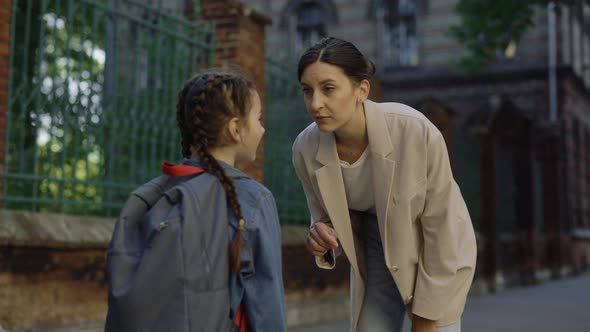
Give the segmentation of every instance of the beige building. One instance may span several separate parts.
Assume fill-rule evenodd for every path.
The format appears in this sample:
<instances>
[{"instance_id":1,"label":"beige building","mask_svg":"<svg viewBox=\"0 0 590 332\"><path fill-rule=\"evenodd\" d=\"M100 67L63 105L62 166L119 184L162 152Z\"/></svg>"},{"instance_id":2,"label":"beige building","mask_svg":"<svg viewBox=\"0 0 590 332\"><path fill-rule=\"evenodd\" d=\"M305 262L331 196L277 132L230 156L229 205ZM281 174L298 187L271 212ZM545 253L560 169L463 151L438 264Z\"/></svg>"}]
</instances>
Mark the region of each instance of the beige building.
<instances>
[{"instance_id":1,"label":"beige building","mask_svg":"<svg viewBox=\"0 0 590 332\"><path fill-rule=\"evenodd\" d=\"M460 23L460 19L455 10L458 0L401 0L397 1L369 0L247 0L243 2L273 19L273 24L267 28L267 48L273 55L297 57L305 47L325 36L332 36L351 41L368 57L376 63L381 72L390 72L404 68L418 67L421 69L446 68L453 64L465 51L461 45L450 37L448 31L450 26ZM535 18L536 28L525 36L515 47L506 50L509 57L516 60L525 59L527 63L547 63L547 18L546 11L540 8Z\"/></svg>"}]
</instances>

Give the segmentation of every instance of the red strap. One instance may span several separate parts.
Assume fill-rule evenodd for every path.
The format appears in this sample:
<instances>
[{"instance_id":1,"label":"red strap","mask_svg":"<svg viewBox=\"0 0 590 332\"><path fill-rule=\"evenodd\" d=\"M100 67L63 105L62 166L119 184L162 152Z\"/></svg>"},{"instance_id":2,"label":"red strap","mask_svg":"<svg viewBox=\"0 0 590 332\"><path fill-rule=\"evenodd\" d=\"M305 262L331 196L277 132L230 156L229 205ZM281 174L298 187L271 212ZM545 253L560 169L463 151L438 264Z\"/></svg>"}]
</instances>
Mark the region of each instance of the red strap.
<instances>
[{"instance_id":1,"label":"red strap","mask_svg":"<svg viewBox=\"0 0 590 332\"><path fill-rule=\"evenodd\" d=\"M249 329L245 312L243 308L243 304L240 304L234 320L234 324L239 327L239 332L249 332Z\"/></svg>"},{"instance_id":2,"label":"red strap","mask_svg":"<svg viewBox=\"0 0 590 332\"><path fill-rule=\"evenodd\" d=\"M195 166L179 164L173 164L169 162L165 161L162 164L162 173L172 176L183 176L200 174L201 173L206 171L201 168Z\"/></svg>"}]
</instances>

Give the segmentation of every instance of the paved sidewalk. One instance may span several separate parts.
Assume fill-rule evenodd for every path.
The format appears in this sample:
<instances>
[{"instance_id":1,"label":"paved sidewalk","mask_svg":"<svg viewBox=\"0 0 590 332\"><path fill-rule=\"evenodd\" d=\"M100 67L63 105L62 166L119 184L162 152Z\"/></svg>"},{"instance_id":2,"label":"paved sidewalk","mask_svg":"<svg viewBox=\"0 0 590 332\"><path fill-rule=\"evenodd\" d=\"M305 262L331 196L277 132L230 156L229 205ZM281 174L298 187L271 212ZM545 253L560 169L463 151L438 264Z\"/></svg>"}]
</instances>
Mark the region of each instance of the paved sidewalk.
<instances>
[{"instance_id":1,"label":"paved sidewalk","mask_svg":"<svg viewBox=\"0 0 590 332\"><path fill-rule=\"evenodd\" d=\"M509 289L497 294L469 297L462 321L462 332L469 332L569 332L590 332L590 274L588 273L579 276L544 282L537 286ZM339 332L348 331L348 322L341 321L327 324L289 329L289 332ZM409 325L406 321L404 332L410 332Z\"/></svg>"},{"instance_id":2,"label":"paved sidewalk","mask_svg":"<svg viewBox=\"0 0 590 332\"><path fill-rule=\"evenodd\" d=\"M474 296L469 298L462 322L462 332L590 332L590 272L576 277L570 277L552 281L548 281L536 286L510 289L500 293L490 295ZM347 320L304 327L289 328L287 332L345 332L349 331ZM51 328L33 330L32 332L102 332L102 322L67 327ZM410 327L407 320L404 327L404 332L410 332Z\"/></svg>"}]
</instances>

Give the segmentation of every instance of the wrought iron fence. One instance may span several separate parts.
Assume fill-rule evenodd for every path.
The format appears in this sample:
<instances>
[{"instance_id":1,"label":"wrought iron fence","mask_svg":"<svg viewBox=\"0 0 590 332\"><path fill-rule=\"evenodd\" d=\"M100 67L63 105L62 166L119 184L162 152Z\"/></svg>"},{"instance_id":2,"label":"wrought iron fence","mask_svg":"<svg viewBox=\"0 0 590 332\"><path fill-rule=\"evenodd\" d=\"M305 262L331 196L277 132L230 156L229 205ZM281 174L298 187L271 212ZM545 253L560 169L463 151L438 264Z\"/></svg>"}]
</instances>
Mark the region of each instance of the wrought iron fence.
<instances>
[{"instance_id":1,"label":"wrought iron fence","mask_svg":"<svg viewBox=\"0 0 590 332\"><path fill-rule=\"evenodd\" d=\"M264 167L264 183L273 193L277 202L280 219L282 224L309 224L309 215L304 194L293 168L291 158L291 148L294 140L299 132L312 122L306 111L300 87L296 77L296 64L292 64L288 61L280 61L267 57L265 69L266 73L266 112L265 123L266 127Z\"/></svg>"},{"instance_id":2,"label":"wrought iron fence","mask_svg":"<svg viewBox=\"0 0 590 332\"><path fill-rule=\"evenodd\" d=\"M176 11L146 5L142 0L12 0L12 10L9 91L2 200L4 208L108 216L116 214L131 189L159 173L159 163L164 159L178 160L180 152L174 113L177 93L187 75L211 63L214 49L214 28L211 24L188 19Z\"/></svg>"}]
</instances>

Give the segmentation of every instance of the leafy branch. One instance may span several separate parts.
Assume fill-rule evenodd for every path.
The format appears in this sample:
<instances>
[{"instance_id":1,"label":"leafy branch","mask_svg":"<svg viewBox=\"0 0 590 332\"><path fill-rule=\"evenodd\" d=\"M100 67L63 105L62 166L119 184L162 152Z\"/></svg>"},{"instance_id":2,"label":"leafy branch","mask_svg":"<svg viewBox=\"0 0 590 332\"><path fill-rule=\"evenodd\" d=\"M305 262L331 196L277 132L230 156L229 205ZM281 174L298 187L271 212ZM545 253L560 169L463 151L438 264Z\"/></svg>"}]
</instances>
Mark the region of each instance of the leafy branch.
<instances>
[{"instance_id":1,"label":"leafy branch","mask_svg":"<svg viewBox=\"0 0 590 332\"><path fill-rule=\"evenodd\" d=\"M519 1L509 0L459 0L456 10L462 20L460 24L451 26L449 32L451 37L463 44L467 49L467 54L458 60L457 65L468 74L479 72L495 61L511 43L517 43L534 25L535 7L546 6L552 1L548 0L523 0ZM584 4L590 4L590 0L558 0L553 2L557 5L563 5L576 8Z\"/></svg>"}]
</instances>

